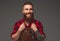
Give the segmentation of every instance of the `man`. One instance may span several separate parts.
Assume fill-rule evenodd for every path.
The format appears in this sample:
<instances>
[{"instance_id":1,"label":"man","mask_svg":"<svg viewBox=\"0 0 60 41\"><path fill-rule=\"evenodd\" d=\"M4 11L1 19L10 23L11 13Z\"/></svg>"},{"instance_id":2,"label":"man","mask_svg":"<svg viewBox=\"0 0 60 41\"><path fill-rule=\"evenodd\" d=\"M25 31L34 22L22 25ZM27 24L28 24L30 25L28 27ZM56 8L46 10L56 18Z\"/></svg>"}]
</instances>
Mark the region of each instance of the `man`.
<instances>
[{"instance_id":1,"label":"man","mask_svg":"<svg viewBox=\"0 0 60 41\"><path fill-rule=\"evenodd\" d=\"M29 26L34 32L36 36L37 40L38 41L43 41L46 37L43 31L43 27L40 21L35 20L34 17L34 13L33 6L31 2L27 2L23 4L22 8L22 12L24 16L23 19L22 19L17 22L16 23L14 27L14 29L11 35L12 41L17 41L21 35L21 32L26 28Z\"/></svg>"}]
</instances>

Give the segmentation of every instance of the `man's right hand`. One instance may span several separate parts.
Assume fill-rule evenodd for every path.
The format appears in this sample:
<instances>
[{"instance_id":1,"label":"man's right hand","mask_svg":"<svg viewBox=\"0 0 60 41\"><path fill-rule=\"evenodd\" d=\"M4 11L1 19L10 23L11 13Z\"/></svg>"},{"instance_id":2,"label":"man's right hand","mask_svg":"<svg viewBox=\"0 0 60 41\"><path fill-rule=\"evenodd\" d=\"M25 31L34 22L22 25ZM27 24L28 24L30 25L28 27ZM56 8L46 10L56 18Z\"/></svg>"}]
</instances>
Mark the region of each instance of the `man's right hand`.
<instances>
[{"instance_id":1,"label":"man's right hand","mask_svg":"<svg viewBox=\"0 0 60 41\"><path fill-rule=\"evenodd\" d=\"M22 23L19 28L18 31L20 31L20 32L24 30L25 29L25 25L26 24Z\"/></svg>"}]
</instances>

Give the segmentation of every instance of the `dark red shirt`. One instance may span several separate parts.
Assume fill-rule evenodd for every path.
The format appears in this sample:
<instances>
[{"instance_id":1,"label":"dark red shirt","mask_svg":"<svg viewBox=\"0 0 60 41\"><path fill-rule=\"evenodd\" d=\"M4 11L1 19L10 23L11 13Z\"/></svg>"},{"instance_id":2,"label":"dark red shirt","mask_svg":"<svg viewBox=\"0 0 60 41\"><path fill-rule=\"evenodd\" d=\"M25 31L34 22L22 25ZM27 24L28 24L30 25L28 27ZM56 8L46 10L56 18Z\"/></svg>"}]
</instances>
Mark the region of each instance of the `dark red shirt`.
<instances>
[{"instance_id":1,"label":"dark red shirt","mask_svg":"<svg viewBox=\"0 0 60 41\"><path fill-rule=\"evenodd\" d=\"M44 35L44 37L46 37L44 33L43 31L43 27L40 21L38 21L34 19L29 25L31 28L31 23L34 22L36 24L37 28L41 35ZM16 33L21 24L25 22L24 21L26 20L22 19L17 22L16 23L13 30L11 35Z\"/></svg>"}]
</instances>

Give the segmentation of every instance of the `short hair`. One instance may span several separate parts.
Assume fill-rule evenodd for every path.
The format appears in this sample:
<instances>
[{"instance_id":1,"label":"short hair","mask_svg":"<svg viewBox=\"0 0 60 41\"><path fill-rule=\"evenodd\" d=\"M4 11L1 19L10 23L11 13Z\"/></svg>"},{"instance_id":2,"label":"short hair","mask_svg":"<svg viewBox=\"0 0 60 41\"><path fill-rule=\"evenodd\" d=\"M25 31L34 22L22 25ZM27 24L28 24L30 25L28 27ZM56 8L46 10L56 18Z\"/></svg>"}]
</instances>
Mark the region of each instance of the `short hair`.
<instances>
[{"instance_id":1,"label":"short hair","mask_svg":"<svg viewBox=\"0 0 60 41\"><path fill-rule=\"evenodd\" d=\"M29 1L27 1L21 6L24 7L24 5L28 5L28 4L33 6L33 4Z\"/></svg>"}]
</instances>

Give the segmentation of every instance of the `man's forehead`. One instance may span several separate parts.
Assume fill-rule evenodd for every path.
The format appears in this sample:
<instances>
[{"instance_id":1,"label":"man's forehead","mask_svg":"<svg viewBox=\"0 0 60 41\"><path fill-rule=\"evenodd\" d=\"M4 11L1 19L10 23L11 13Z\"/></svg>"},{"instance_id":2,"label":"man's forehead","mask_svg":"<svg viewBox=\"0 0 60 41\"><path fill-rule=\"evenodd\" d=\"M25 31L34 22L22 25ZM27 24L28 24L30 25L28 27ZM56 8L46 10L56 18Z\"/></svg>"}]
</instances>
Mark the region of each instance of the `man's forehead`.
<instances>
[{"instance_id":1,"label":"man's forehead","mask_svg":"<svg viewBox=\"0 0 60 41\"><path fill-rule=\"evenodd\" d=\"M33 6L29 4L26 5L25 4L23 8L32 8Z\"/></svg>"},{"instance_id":2,"label":"man's forehead","mask_svg":"<svg viewBox=\"0 0 60 41\"><path fill-rule=\"evenodd\" d=\"M32 7L32 5L28 4L27 5L23 5L25 6L23 7L28 6Z\"/></svg>"}]
</instances>

